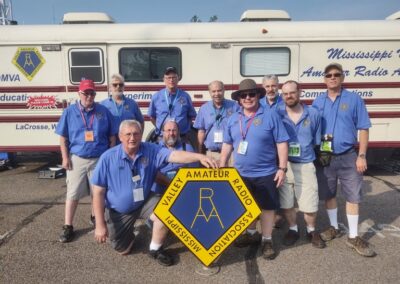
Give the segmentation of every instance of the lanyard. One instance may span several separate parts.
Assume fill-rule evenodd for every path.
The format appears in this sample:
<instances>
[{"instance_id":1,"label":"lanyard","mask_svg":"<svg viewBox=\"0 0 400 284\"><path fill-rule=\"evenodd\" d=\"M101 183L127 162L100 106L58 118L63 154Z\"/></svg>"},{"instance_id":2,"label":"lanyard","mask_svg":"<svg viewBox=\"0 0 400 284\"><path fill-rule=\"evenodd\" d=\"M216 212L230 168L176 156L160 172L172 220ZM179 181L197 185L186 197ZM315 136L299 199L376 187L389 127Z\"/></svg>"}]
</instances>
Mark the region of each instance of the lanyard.
<instances>
[{"instance_id":1,"label":"lanyard","mask_svg":"<svg viewBox=\"0 0 400 284\"><path fill-rule=\"evenodd\" d=\"M240 114L239 121L240 130L243 141L245 140L249 129L255 117L256 113L254 113L250 118L249 122L247 123L245 132L243 134L242 121L242 114Z\"/></svg>"},{"instance_id":2,"label":"lanyard","mask_svg":"<svg viewBox=\"0 0 400 284\"><path fill-rule=\"evenodd\" d=\"M121 118L123 110L123 106L124 106L125 101L124 99L120 105L119 106L116 102L116 100L115 102L113 98L112 100L116 111L117 116L120 118Z\"/></svg>"},{"instance_id":3,"label":"lanyard","mask_svg":"<svg viewBox=\"0 0 400 284\"><path fill-rule=\"evenodd\" d=\"M338 114L338 111L340 107L340 104L342 96L342 92L341 90L339 97L338 105L337 105L334 121L333 125L332 134L334 137L334 132L337 118ZM325 98L323 108L323 113L324 113L326 101L328 98L328 93L327 96ZM337 102L336 101L336 98L335 101L333 103ZM325 134L327 134L326 132Z\"/></svg>"},{"instance_id":4,"label":"lanyard","mask_svg":"<svg viewBox=\"0 0 400 284\"><path fill-rule=\"evenodd\" d=\"M90 118L89 125L87 125L87 122L82 110L84 109L81 106L80 108L80 104L81 103L77 102L77 106L80 112L81 116L81 118L85 127L85 129L90 130L88 129L92 129L92 126L94 121L95 111L95 107L93 107L93 112Z\"/></svg>"},{"instance_id":5,"label":"lanyard","mask_svg":"<svg viewBox=\"0 0 400 284\"><path fill-rule=\"evenodd\" d=\"M168 111L170 115L171 113L173 108L178 98L179 94L179 90L178 88L174 99L173 101L171 97L171 102L169 99L169 94L168 96L167 91L166 89L164 93L165 97L167 103L168 101Z\"/></svg>"},{"instance_id":6,"label":"lanyard","mask_svg":"<svg viewBox=\"0 0 400 284\"><path fill-rule=\"evenodd\" d=\"M218 109L219 108L217 108L213 105L215 117L215 121L218 129L223 118L223 116L225 109L224 105L222 105L222 107Z\"/></svg>"}]
</instances>

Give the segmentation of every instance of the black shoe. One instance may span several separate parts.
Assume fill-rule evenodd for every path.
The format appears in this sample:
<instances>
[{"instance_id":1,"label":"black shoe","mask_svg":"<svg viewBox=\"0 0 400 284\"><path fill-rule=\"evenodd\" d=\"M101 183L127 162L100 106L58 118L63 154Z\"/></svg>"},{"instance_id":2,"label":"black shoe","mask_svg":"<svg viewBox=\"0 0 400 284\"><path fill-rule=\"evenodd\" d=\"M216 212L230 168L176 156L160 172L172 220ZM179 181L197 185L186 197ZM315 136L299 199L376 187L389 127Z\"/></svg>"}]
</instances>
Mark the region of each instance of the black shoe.
<instances>
[{"instance_id":1,"label":"black shoe","mask_svg":"<svg viewBox=\"0 0 400 284\"><path fill-rule=\"evenodd\" d=\"M294 230L290 230L290 228L284 237L283 242L285 246L290 246L294 245L299 238L300 237L298 232Z\"/></svg>"},{"instance_id":2,"label":"black shoe","mask_svg":"<svg viewBox=\"0 0 400 284\"><path fill-rule=\"evenodd\" d=\"M69 242L73 239L74 235L73 226L71 225L64 225L62 228L62 232L59 239L60 242L63 243Z\"/></svg>"},{"instance_id":3,"label":"black shoe","mask_svg":"<svg viewBox=\"0 0 400 284\"><path fill-rule=\"evenodd\" d=\"M149 256L152 258L157 260L160 265L167 266L171 266L173 263L173 258L168 254L167 254L165 250L161 247L160 249L156 250L150 250L149 252Z\"/></svg>"},{"instance_id":4,"label":"black shoe","mask_svg":"<svg viewBox=\"0 0 400 284\"><path fill-rule=\"evenodd\" d=\"M95 216L91 215L90 218L89 224L90 224L94 229L96 224L95 220Z\"/></svg>"}]
</instances>

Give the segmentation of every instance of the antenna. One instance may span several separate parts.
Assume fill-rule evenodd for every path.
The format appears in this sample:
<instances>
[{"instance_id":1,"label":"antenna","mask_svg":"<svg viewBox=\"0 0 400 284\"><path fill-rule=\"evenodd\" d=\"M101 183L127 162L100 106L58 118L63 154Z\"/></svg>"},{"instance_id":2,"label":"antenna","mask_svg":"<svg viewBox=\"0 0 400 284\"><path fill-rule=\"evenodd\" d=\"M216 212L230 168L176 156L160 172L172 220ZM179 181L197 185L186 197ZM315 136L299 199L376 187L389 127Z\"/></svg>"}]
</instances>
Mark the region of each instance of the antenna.
<instances>
[{"instance_id":1,"label":"antenna","mask_svg":"<svg viewBox=\"0 0 400 284\"><path fill-rule=\"evenodd\" d=\"M17 22L13 20L12 9L12 4L11 0L0 0L0 25L13 25L17 24Z\"/></svg>"}]
</instances>

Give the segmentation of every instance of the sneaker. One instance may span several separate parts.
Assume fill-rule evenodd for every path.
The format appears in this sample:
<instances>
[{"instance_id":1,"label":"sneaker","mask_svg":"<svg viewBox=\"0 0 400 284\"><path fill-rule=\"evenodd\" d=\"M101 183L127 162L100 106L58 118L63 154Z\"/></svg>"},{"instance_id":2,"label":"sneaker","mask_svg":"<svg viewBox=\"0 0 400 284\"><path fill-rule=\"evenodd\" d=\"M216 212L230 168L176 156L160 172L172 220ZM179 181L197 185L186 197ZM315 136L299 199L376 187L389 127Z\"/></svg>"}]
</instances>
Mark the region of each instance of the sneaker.
<instances>
[{"instance_id":1,"label":"sneaker","mask_svg":"<svg viewBox=\"0 0 400 284\"><path fill-rule=\"evenodd\" d=\"M272 240L263 240L262 243L262 254L264 259L271 260L275 259L277 255L274 249Z\"/></svg>"},{"instance_id":2,"label":"sneaker","mask_svg":"<svg viewBox=\"0 0 400 284\"><path fill-rule=\"evenodd\" d=\"M160 249L156 250L150 250L149 252L149 256L152 258L157 260L160 265L167 266L171 266L173 263L173 258L168 254L167 254L165 250L161 247Z\"/></svg>"},{"instance_id":3,"label":"sneaker","mask_svg":"<svg viewBox=\"0 0 400 284\"><path fill-rule=\"evenodd\" d=\"M369 247L369 243L365 240L357 236L356 238L348 238L346 242L347 245L352 248L359 254L366 257L371 257L376 256L376 254L374 250L373 250Z\"/></svg>"},{"instance_id":4,"label":"sneaker","mask_svg":"<svg viewBox=\"0 0 400 284\"><path fill-rule=\"evenodd\" d=\"M59 238L59 241L62 243L70 242L73 239L74 235L73 226L71 225L64 225L62 228L62 232Z\"/></svg>"},{"instance_id":5,"label":"sneaker","mask_svg":"<svg viewBox=\"0 0 400 284\"><path fill-rule=\"evenodd\" d=\"M89 224L94 228L95 228L95 224L96 224L95 220L95 216L91 215L90 218Z\"/></svg>"},{"instance_id":6,"label":"sneaker","mask_svg":"<svg viewBox=\"0 0 400 284\"><path fill-rule=\"evenodd\" d=\"M326 246L325 242L322 239L319 233L315 231L311 231L313 232L307 233L307 237L308 239L311 243L313 247L320 248L325 248Z\"/></svg>"},{"instance_id":7,"label":"sneaker","mask_svg":"<svg viewBox=\"0 0 400 284\"><path fill-rule=\"evenodd\" d=\"M340 229L336 229L332 226L330 226L330 227L321 233L320 234L321 239L326 242L327 241L333 240L335 238L340 238L343 234L343 233Z\"/></svg>"},{"instance_id":8,"label":"sneaker","mask_svg":"<svg viewBox=\"0 0 400 284\"><path fill-rule=\"evenodd\" d=\"M298 232L294 230L290 230L290 228L284 237L283 242L285 246L291 246L295 244L295 243L299 238L300 237Z\"/></svg>"},{"instance_id":9,"label":"sneaker","mask_svg":"<svg viewBox=\"0 0 400 284\"><path fill-rule=\"evenodd\" d=\"M253 234L251 234L247 232L244 232L246 233L240 235L235 241L234 244L235 246L240 248L248 246L254 244L258 244L261 240L261 235L257 232Z\"/></svg>"}]
</instances>

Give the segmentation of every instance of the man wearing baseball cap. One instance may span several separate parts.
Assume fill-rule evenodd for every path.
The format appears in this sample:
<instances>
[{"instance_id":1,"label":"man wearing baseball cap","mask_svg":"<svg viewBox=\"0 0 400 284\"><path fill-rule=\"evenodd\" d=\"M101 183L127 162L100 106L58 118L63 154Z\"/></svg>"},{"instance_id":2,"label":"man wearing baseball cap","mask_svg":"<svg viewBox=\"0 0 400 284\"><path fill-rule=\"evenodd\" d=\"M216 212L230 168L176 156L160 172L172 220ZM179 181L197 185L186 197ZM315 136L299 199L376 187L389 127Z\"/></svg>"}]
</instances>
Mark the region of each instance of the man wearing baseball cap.
<instances>
[{"instance_id":1,"label":"man wearing baseball cap","mask_svg":"<svg viewBox=\"0 0 400 284\"><path fill-rule=\"evenodd\" d=\"M238 91L232 93L232 99L238 101L241 106L240 110L230 117L224 131L220 163L220 167L225 167L232 151L234 156L234 166L239 172L249 190L262 210L261 221L262 238L257 231L255 222L235 242L236 246L243 247L252 244L262 243L262 254L265 259L274 259L276 255L272 240L272 232L274 223L275 211L280 208L278 187L282 185L287 171L288 149L288 143L289 137L281 120L276 112L267 110L260 104L259 99L265 96L266 90L257 86L253 79L245 79L240 83ZM279 167L277 167L277 155L279 162Z\"/></svg>"},{"instance_id":2,"label":"man wearing baseball cap","mask_svg":"<svg viewBox=\"0 0 400 284\"><path fill-rule=\"evenodd\" d=\"M118 132L113 123L113 117L106 107L94 102L96 94L94 82L89 79L83 79L80 83L78 92L79 100L65 109L57 125L56 132L60 137L60 146L62 157L62 167L67 170L67 193L65 207L65 221L59 241L62 242L69 242L74 238L73 224L73 220L78 203L80 199L90 194L89 179L100 155L110 147L115 145L115 136ZM95 221L92 213L91 222Z\"/></svg>"},{"instance_id":3,"label":"man wearing baseball cap","mask_svg":"<svg viewBox=\"0 0 400 284\"><path fill-rule=\"evenodd\" d=\"M189 94L178 87L179 78L177 69L174 67L167 67L164 72L164 79L165 88L154 94L149 107L148 114L153 124L156 128L156 135L161 136L164 123L169 120L173 120L178 124L181 137L186 142L188 134L191 128L191 122L196 116L196 112L192 104L192 101Z\"/></svg>"}]
</instances>

